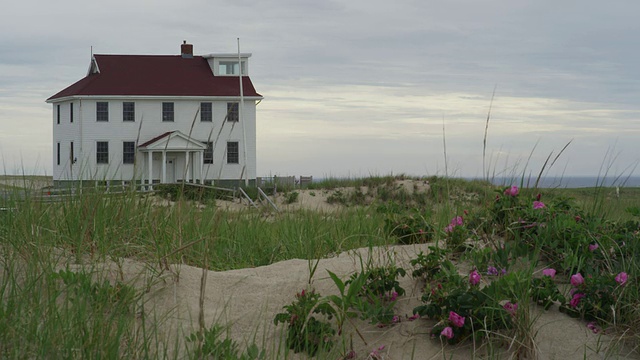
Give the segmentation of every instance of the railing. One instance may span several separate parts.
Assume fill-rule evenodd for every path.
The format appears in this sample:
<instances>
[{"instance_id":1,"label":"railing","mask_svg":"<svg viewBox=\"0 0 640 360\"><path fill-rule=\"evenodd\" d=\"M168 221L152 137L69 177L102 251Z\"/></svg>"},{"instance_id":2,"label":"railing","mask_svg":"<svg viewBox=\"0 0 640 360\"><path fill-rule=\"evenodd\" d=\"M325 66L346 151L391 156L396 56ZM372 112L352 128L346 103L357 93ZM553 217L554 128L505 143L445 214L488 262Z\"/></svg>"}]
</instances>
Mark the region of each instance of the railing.
<instances>
[{"instance_id":1,"label":"railing","mask_svg":"<svg viewBox=\"0 0 640 360\"><path fill-rule=\"evenodd\" d=\"M257 189L258 189L259 198L261 197L265 199L276 211L279 211L277 207L273 201L266 195L262 189L258 187Z\"/></svg>"},{"instance_id":2,"label":"railing","mask_svg":"<svg viewBox=\"0 0 640 360\"><path fill-rule=\"evenodd\" d=\"M245 190L239 187L235 189L192 183L158 184L160 183L151 184L137 183L105 182L103 183L94 183L89 186L58 188L53 187L36 190L23 189L7 191L6 190L0 191L0 200L7 199L18 200L32 199L36 201L51 202L62 201L78 194L94 192L101 192L112 195L116 195L134 191L144 193L153 193L158 191L158 185L180 185L210 189L214 190L225 197L232 201L238 198L246 200L249 204L255 208L259 208L255 201L252 200ZM275 210L280 211L276 205L262 189L258 187L258 200L264 201ZM0 211L7 212L15 209L5 205L0 201Z\"/></svg>"},{"instance_id":3,"label":"railing","mask_svg":"<svg viewBox=\"0 0 640 360\"><path fill-rule=\"evenodd\" d=\"M240 186L238 189L239 191L244 197L253 207L257 209L258 207L244 190Z\"/></svg>"}]
</instances>

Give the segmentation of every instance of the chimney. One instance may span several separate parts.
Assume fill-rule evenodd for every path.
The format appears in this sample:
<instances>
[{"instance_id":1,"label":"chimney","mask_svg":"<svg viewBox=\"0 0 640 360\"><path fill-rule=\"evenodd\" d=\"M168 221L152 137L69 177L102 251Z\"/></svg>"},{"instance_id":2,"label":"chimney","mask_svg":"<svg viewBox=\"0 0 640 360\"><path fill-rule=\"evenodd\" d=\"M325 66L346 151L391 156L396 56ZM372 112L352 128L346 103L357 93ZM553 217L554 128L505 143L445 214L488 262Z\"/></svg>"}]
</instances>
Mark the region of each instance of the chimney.
<instances>
[{"instance_id":1,"label":"chimney","mask_svg":"<svg viewBox=\"0 0 640 360\"><path fill-rule=\"evenodd\" d=\"M182 45L181 46L181 54L182 58L193 58L193 45L191 44L187 44L186 40L184 40Z\"/></svg>"}]
</instances>

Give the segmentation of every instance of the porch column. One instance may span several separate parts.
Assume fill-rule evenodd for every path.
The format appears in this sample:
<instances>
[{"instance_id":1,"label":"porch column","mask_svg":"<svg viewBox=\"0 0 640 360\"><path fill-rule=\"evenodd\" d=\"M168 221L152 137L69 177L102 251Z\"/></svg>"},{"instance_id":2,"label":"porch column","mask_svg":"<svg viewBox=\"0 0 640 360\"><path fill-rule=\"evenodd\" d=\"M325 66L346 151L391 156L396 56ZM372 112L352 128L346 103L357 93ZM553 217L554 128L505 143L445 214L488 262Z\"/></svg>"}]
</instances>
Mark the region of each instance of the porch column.
<instances>
[{"instance_id":1,"label":"porch column","mask_svg":"<svg viewBox=\"0 0 640 360\"><path fill-rule=\"evenodd\" d=\"M148 181L149 185L148 190L153 190L153 189L152 182L153 184L152 173L153 168L152 161L152 151L148 151L147 153L148 167Z\"/></svg>"},{"instance_id":2,"label":"porch column","mask_svg":"<svg viewBox=\"0 0 640 360\"><path fill-rule=\"evenodd\" d=\"M144 164L145 159L144 156L144 152L141 160L139 156L136 159L137 163L141 165L137 166L134 166L135 170L135 176L134 180L138 178L138 174L139 175L140 183L140 190L141 192L144 188L145 175L143 170L142 172L140 169L144 169ZM134 186L135 188L135 184L134 182Z\"/></svg>"},{"instance_id":3,"label":"porch column","mask_svg":"<svg viewBox=\"0 0 640 360\"><path fill-rule=\"evenodd\" d=\"M189 182L189 163L190 153L189 151L185 151L185 177L184 181L187 182Z\"/></svg>"},{"instance_id":4,"label":"porch column","mask_svg":"<svg viewBox=\"0 0 640 360\"><path fill-rule=\"evenodd\" d=\"M162 183L166 183L166 152L164 149L162 152Z\"/></svg>"},{"instance_id":5,"label":"porch column","mask_svg":"<svg viewBox=\"0 0 640 360\"><path fill-rule=\"evenodd\" d=\"M203 167L204 169L204 153L205 152L201 151L199 153L198 151L199 157L199 165L200 163L199 169L199 173L200 183L203 184L204 184L204 178L203 176L204 172Z\"/></svg>"}]
</instances>

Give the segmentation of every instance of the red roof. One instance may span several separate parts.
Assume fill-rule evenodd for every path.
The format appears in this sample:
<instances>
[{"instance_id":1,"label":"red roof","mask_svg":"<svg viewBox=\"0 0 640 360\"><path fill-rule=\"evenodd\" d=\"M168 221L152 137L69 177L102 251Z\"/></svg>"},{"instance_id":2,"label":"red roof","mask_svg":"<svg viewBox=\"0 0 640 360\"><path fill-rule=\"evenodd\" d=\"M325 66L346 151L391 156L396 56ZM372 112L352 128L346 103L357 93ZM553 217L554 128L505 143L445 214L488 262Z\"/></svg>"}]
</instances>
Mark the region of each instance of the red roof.
<instances>
[{"instance_id":1,"label":"red roof","mask_svg":"<svg viewBox=\"0 0 640 360\"><path fill-rule=\"evenodd\" d=\"M71 96L93 95L116 96L122 95L157 96L239 96L239 82L237 76L214 76L212 71L206 59L200 55L192 58L184 58L179 55L93 55L100 72L91 74L52 96L47 100L51 100ZM256 91L249 77L243 75L243 96L261 96Z\"/></svg>"}]
</instances>

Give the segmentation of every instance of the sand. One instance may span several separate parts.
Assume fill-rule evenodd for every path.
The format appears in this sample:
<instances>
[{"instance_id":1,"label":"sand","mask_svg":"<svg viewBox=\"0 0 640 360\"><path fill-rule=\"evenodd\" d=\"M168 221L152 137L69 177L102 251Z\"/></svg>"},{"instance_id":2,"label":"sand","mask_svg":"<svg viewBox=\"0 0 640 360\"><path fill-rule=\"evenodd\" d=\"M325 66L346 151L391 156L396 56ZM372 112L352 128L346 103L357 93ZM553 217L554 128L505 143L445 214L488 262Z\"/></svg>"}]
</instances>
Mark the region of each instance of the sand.
<instances>
[{"instance_id":1,"label":"sand","mask_svg":"<svg viewBox=\"0 0 640 360\"><path fill-rule=\"evenodd\" d=\"M242 344L254 342L270 351L279 348L285 326L274 327L273 318L286 305L294 301L297 291L314 289L322 295L337 294L337 288L327 274L328 269L344 279L355 271L360 271L360 261L371 258L374 263L382 265L392 262L407 269L411 268L408 261L421 251L427 251L427 244L353 250L319 261L316 272L309 283L310 268L314 262L296 259L285 261L262 267L219 272L206 271L206 284L204 290L204 320L206 328L215 323L230 325L230 337ZM409 321L413 308L420 305L421 284L407 275L400 281L407 294L399 298L395 311L403 319L400 323L383 328L359 320L353 321L366 341L362 341L351 326L345 327L345 333L351 336L358 359L365 359L372 350L384 345L383 359L465 359L484 354L487 350L482 344L469 342L454 346L442 344L439 339L431 339L429 333L435 322L425 318ZM144 297L146 312L155 311L156 315L169 314L161 327L169 347L173 346L176 336L183 338L198 328L200 290L203 270L185 265L170 265L170 271L152 270L147 264L123 258L118 265L111 263L104 264L112 281L121 277L143 290L149 282L153 283ZM565 316L554 306L548 312L534 306L537 359L601 359L615 338L608 335L594 334L585 326L586 322ZM514 356L509 350L509 344L505 343L503 348L495 349L507 358ZM292 354L289 358L305 359L305 354ZM184 355L182 348L172 350ZM622 353L611 358L625 358Z\"/></svg>"}]
</instances>

